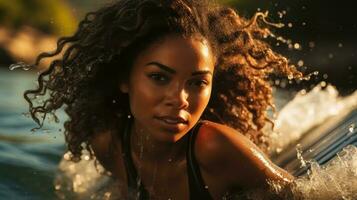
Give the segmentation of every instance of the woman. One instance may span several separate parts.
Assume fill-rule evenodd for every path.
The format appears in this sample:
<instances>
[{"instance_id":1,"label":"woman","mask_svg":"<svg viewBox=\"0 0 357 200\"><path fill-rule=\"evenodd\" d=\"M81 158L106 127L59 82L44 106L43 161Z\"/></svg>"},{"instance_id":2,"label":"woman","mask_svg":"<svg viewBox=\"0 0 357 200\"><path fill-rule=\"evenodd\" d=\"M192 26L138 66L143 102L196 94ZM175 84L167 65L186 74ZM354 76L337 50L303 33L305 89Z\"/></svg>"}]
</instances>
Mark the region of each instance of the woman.
<instances>
[{"instance_id":1,"label":"woman","mask_svg":"<svg viewBox=\"0 0 357 200\"><path fill-rule=\"evenodd\" d=\"M268 29L261 22L265 22L263 14L259 13L249 20L239 17L233 9L202 0L121 0L113 4L87 15L73 36L59 39L56 52L44 53L38 57L36 65L44 58L56 56L63 52L60 59L54 60L48 70L39 74L39 88L25 92L25 97L29 103L31 116L41 127L47 114L52 114L57 109L64 105L69 118L65 123L65 134L68 147L74 161L79 160L83 148L87 149L111 175L126 186L119 188L125 199L220 199L245 189L268 188L269 182L279 182L286 185L294 178L282 169L274 165L254 143L264 150L267 146L261 129L268 120L265 111L272 105L271 88L267 77L273 72L288 76L298 77L300 73L288 65L287 59L271 50L263 40L269 35ZM36 104L34 96L47 95L45 101Z\"/></svg>"}]
</instances>

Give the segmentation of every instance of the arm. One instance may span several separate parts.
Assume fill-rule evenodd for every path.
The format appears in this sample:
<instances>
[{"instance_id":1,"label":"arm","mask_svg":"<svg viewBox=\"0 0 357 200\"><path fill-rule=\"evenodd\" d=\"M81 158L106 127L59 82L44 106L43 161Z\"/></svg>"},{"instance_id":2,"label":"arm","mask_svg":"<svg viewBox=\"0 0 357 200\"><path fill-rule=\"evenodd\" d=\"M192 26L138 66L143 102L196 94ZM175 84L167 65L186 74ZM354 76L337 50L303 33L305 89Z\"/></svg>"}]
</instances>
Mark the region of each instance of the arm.
<instances>
[{"instance_id":1,"label":"arm","mask_svg":"<svg viewBox=\"0 0 357 200\"><path fill-rule=\"evenodd\" d=\"M246 137L230 127L211 122L205 121L200 130L197 137L195 149L198 161L201 165L213 172L216 172L222 176L232 188L236 187L249 189L258 188L264 188L268 187L268 181L276 181L285 184L290 183L294 178L293 176L270 161L264 153Z\"/></svg>"}]
</instances>

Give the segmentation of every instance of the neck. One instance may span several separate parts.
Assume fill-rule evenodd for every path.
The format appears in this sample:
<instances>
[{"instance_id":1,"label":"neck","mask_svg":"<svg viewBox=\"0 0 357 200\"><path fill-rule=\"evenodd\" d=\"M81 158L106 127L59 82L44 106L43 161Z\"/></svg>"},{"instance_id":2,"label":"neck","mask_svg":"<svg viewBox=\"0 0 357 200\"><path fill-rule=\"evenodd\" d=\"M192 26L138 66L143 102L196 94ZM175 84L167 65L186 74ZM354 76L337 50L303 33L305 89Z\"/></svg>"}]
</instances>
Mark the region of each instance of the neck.
<instances>
[{"instance_id":1,"label":"neck","mask_svg":"<svg viewBox=\"0 0 357 200\"><path fill-rule=\"evenodd\" d=\"M141 161L148 162L170 162L175 163L173 162L179 161L185 158L186 147L187 143L187 137L183 137L179 140L175 142L164 142L156 140L151 136L144 131L137 128L134 123L131 129L131 136L130 134L131 139L130 141L132 149L133 154Z\"/></svg>"}]
</instances>

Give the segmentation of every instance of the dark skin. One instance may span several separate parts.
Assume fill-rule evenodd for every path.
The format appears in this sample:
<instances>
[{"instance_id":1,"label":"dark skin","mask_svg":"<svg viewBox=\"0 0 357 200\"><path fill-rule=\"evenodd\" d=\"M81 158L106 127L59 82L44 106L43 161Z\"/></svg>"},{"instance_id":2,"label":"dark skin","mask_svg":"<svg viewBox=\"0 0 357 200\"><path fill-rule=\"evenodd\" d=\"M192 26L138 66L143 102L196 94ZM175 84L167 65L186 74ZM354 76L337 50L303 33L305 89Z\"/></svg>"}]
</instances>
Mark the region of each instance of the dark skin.
<instances>
[{"instance_id":1,"label":"dark skin","mask_svg":"<svg viewBox=\"0 0 357 200\"><path fill-rule=\"evenodd\" d=\"M140 53L133 64L130 76L127 81L118 86L121 92L128 93L133 120L131 132L131 155L139 175L150 195L151 199L188 199L189 195L186 161L187 134L200 118L208 103L211 93L215 59L208 42L203 37L193 37L187 38L177 35L167 35L164 39L151 45ZM244 136L236 130L224 125L208 121L204 121L199 131L195 143L194 153L200 167L201 173L211 195L215 199L221 199L227 191L233 192L239 188L250 189L267 187L267 179L287 183L291 182L293 178L289 173L275 165L251 142ZM97 134L90 142L97 158L106 169L125 186L119 189L126 195L126 176L121 149L121 141L115 133L106 132ZM114 143L114 150L109 149L109 143Z\"/></svg>"}]
</instances>

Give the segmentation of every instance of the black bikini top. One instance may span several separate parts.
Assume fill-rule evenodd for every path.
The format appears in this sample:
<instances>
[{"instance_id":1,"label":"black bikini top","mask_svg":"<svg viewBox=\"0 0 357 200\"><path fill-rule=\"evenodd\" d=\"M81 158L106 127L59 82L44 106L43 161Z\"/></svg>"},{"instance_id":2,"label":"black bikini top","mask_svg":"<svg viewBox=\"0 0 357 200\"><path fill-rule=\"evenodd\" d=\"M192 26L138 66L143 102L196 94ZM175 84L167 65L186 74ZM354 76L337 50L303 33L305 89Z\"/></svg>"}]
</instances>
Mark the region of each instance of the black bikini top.
<instances>
[{"instance_id":1,"label":"black bikini top","mask_svg":"<svg viewBox=\"0 0 357 200\"><path fill-rule=\"evenodd\" d=\"M194 153L194 145L197 133L202 123L199 121L189 132L188 138L189 136L186 154L187 164L187 171L189 184L190 200L209 200L213 199L204 183L200 170L199 166L196 160ZM129 119L126 128L125 126L124 134L122 134L122 149L125 168L127 176L129 192L129 199L142 200L149 200L149 194L145 188L139 176L135 167L131 156L130 145L130 136L131 120Z\"/></svg>"}]
</instances>

